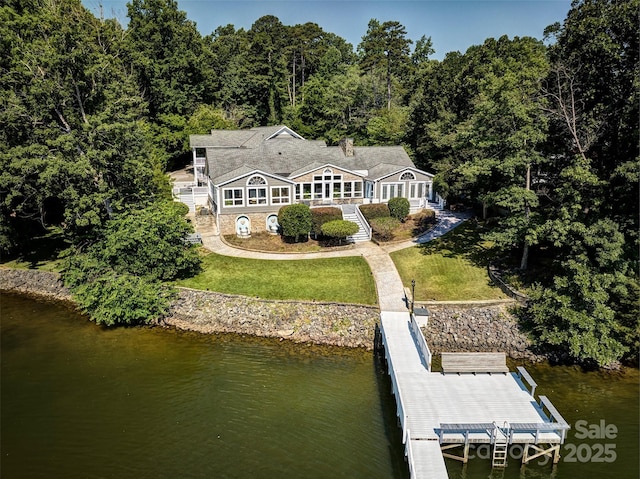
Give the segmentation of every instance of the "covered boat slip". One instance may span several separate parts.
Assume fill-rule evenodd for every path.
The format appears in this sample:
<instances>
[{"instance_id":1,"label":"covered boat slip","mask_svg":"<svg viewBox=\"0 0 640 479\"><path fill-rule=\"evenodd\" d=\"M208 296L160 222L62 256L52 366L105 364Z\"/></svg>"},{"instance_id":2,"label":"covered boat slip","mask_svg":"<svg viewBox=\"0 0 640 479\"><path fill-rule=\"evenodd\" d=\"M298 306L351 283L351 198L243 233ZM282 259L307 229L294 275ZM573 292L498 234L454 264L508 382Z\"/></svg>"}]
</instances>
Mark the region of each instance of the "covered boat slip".
<instances>
[{"instance_id":1,"label":"covered boat slip","mask_svg":"<svg viewBox=\"0 0 640 479\"><path fill-rule=\"evenodd\" d=\"M443 454L466 463L470 444L481 443L494 445L493 467L504 467L498 456L498 445L526 444L523 462L547 453L558 459L559 446L564 440L568 425L544 395L537 402L533 395L535 383L522 367L518 372L483 373L482 355L478 356L477 372L447 373L430 371L431 358L423 338L410 314L406 312L381 312L381 336L396 401L398 418L402 428L411 477L447 478ZM491 369L503 371L493 355L489 360ZM462 455L453 455L451 449L463 447ZM529 447L533 448L533 453L529 456Z\"/></svg>"}]
</instances>

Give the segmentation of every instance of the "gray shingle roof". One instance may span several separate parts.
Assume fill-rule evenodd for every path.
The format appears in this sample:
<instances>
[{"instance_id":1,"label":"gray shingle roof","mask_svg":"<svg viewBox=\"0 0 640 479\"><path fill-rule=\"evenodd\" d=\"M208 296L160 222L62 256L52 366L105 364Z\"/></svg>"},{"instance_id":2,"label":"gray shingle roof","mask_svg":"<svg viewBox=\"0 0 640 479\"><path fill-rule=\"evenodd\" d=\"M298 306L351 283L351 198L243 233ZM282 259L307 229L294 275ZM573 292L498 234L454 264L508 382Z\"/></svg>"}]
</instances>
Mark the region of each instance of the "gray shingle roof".
<instances>
[{"instance_id":1,"label":"gray shingle roof","mask_svg":"<svg viewBox=\"0 0 640 479\"><path fill-rule=\"evenodd\" d=\"M354 157L346 157L341 147L327 147L323 141L310 141L285 134L268 139L281 130L290 131L287 127L280 126L254 128L249 130L213 130L210 135L190 135L190 143L192 147L206 148L209 175L216 185L257 170L276 175L288 177L318 168L330 164L353 171L366 171L369 179L376 179L407 167L416 168L402 146L378 147L354 147Z\"/></svg>"}]
</instances>

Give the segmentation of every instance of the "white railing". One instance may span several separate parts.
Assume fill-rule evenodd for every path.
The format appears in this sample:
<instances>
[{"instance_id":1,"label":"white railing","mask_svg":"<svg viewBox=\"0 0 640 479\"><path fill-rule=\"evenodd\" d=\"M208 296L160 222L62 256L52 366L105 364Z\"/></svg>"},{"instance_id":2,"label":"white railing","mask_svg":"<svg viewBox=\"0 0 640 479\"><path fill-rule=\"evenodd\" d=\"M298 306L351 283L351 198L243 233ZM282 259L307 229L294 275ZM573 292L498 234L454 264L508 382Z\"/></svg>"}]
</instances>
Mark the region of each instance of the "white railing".
<instances>
[{"instance_id":1,"label":"white railing","mask_svg":"<svg viewBox=\"0 0 640 479\"><path fill-rule=\"evenodd\" d=\"M417 343L418 349L428 371L431 372L432 354L429 348L425 338L420 328L415 319L415 315L411 314L410 327L415 340Z\"/></svg>"},{"instance_id":2,"label":"white railing","mask_svg":"<svg viewBox=\"0 0 640 479\"><path fill-rule=\"evenodd\" d=\"M413 453L411 443L409 430L407 428L407 439L405 443L406 444L405 451L405 456L406 456L410 474L410 477L414 478L415 468L414 464Z\"/></svg>"},{"instance_id":3,"label":"white railing","mask_svg":"<svg viewBox=\"0 0 640 479\"><path fill-rule=\"evenodd\" d=\"M208 187L204 186L205 187L185 186L175 186L171 189L174 195L187 195L200 196L204 196L208 195Z\"/></svg>"},{"instance_id":4,"label":"white railing","mask_svg":"<svg viewBox=\"0 0 640 479\"><path fill-rule=\"evenodd\" d=\"M195 158L194 163L195 166L205 166L206 159L204 158Z\"/></svg>"},{"instance_id":5,"label":"white railing","mask_svg":"<svg viewBox=\"0 0 640 479\"><path fill-rule=\"evenodd\" d=\"M367 235L369 240L371 240L372 236L372 231L370 225L361 212L358 205L356 205L355 212L356 215L360 221L361 224Z\"/></svg>"},{"instance_id":6,"label":"white railing","mask_svg":"<svg viewBox=\"0 0 640 479\"><path fill-rule=\"evenodd\" d=\"M385 356L387 360L389 376L390 376L392 384L392 392L395 397L397 409L397 415L401 423L403 438L403 442L406 437L406 429L407 417L404 411L404 406L399 386L389 351L384 330L381 323L381 333L385 350Z\"/></svg>"},{"instance_id":7,"label":"white railing","mask_svg":"<svg viewBox=\"0 0 640 479\"><path fill-rule=\"evenodd\" d=\"M383 345L385 349L385 356L387 360L389 373L392 383L392 391L394 395L397 407L397 415L400 421L402 432L402 440L405 445L405 456L406 456L410 473L410 477L414 477L415 467L412 448L410 431L408 427L408 417L404 411L404 405L402 397L389 351L384 330L381 323L381 332Z\"/></svg>"}]
</instances>

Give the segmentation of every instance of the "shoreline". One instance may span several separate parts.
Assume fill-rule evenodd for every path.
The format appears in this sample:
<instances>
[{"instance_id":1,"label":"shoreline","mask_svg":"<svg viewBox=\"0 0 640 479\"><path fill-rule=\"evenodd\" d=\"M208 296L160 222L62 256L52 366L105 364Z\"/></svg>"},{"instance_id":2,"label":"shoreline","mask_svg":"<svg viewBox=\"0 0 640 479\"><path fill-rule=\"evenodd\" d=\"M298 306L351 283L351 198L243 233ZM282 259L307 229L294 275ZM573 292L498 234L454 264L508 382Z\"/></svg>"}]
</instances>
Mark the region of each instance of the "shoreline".
<instances>
[{"instance_id":1,"label":"shoreline","mask_svg":"<svg viewBox=\"0 0 640 479\"><path fill-rule=\"evenodd\" d=\"M279 301L177 287L178 297L172 304L168 315L152 325L168 327L205 334L226 333L274 338L296 342L373 350L375 345L375 334L380 312L377 306L323 302ZM517 325L503 304L470 304L428 304L431 314L428 327L423 330L433 352L450 351L470 352L485 351L505 351L510 358L537 361L549 359L531 352L531 342L518 330ZM76 307L71 294L61 282L58 274L44 271L0 268L0 292L15 293L43 299L63 302L72 307Z\"/></svg>"}]
</instances>

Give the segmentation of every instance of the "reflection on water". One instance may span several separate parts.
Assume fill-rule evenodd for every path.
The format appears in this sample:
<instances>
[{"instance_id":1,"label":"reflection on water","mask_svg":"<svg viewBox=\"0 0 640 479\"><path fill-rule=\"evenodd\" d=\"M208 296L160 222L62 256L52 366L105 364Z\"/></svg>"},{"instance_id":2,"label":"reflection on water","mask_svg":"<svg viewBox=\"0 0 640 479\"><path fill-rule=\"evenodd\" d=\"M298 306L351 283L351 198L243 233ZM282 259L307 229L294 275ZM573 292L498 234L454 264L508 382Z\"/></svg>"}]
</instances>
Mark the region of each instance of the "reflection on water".
<instances>
[{"instance_id":1,"label":"reflection on water","mask_svg":"<svg viewBox=\"0 0 640 479\"><path fill-rule=\"evenodd\" d=\"M138 328L109 330L101 328L62 306L2 294L1 308L2 344L1 434L2 478L99 477L130 478L187 477L255 478L290 477L400 478L408 476L394 413L395 405L383 368L371 353L225 335L210 336L159 329ZM617 457L613 463L561 462L554 473L551 466L531 465L522 470L513 458L503 477L579 477L638 477L638 375L636 370L613 376L602 373L583 373L576 369L526 365L538 383L538 393L548 395L572 426L578 419L597 424L601 419L616 425L619 432L613 442ZM447 462L450 477L485 478L490 474L490 460L474 459L464 467L456 461ZM575 427L569 434L569 443L581 446L582 458L604 439L577 440Z\"/></svg>"}]
</instances>

